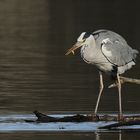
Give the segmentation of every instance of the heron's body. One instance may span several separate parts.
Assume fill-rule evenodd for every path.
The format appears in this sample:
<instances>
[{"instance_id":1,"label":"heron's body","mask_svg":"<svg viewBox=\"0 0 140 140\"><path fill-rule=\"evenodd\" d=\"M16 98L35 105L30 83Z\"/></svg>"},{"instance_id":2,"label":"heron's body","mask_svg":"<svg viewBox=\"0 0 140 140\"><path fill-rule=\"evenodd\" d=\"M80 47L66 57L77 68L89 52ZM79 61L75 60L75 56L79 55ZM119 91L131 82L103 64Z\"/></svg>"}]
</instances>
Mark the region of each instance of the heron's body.
<instances>
[{"instance_id":1,"label":"heron's body","mask_svg":"<svg viewBox=\"0 0 140 140\"><path fill-rule=\"evenodd\" d=\"M114 32L106 30L98 30L100 31L93 32L92 35L93 36L95 40L96 46L92 45L92 40L93 39L89 40L89 45L87 46L83 46L81 49L81 55L84 61L85 61L98 67L100 70L110 74L114 74L114 72L118 72L120 74L124 73L125 71L129 69L134 65L135 65L135 60L137 52L137 51L131 48L124 39L123 37Z\"/></svg>"},{"instance_id":2,"label":"heron's body","mask_svg":"<svg viewBox=\"0 0 140 140\"><path fill-rule=\"evenodd\" d=\"M103 89L104 85L103 84L103 79L102 72L108 73L116 79L114 80L117 80L118 89L119 97L119 115L118 119L121 120L123 117L122 113L121 98L121 83L119 75L122 74L129 69L134 65L135 65L135 59L138 53L138 51L134 49L131 48L127 43L123 37L116 33L112 31L106 30L99 30L94 32L89 34L89 33L84 32L78 37L77 42L71 49L70 48L66 54L67 55L71 53L71 52L74 53L74 49L75 50L80 47L81 47L81 55L84 61L88 63L88 64L92 64L96 66L99 70L100 80L100 89L96 105L94 115L96 116L99 103L100 99Z\"/></svg>"}]
</instances>

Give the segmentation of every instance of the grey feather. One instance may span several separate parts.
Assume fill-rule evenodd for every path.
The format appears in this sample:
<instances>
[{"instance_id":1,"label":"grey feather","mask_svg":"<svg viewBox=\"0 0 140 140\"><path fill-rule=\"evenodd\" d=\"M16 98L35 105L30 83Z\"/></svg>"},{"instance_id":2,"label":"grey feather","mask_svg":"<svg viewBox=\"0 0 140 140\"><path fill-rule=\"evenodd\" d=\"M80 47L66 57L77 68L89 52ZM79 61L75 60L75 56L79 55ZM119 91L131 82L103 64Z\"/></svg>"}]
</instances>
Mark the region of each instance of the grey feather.
<instances>
[{"instance_id":1,"label":"grey feather","mask_svg":"<svg viewBox=\"0 0 140 140\"><path fill-rule=\"evenodd\" d=\"M100 47L101 45L101 51L105 46L106 50L111 51L112 55L113 56L106 56L102 50L102 52L109 61L115 65L120 66L122 66L134 60L135 60L136 56L138 52L137 50L131 48L127 43L123 37L116 33L111 31L105 30L100 30L98 38L96 38L96 42ZM109 41L106 43L102 44L102 41L107 38L109 38L110 42Z\"/></svg>"}]
</instances>

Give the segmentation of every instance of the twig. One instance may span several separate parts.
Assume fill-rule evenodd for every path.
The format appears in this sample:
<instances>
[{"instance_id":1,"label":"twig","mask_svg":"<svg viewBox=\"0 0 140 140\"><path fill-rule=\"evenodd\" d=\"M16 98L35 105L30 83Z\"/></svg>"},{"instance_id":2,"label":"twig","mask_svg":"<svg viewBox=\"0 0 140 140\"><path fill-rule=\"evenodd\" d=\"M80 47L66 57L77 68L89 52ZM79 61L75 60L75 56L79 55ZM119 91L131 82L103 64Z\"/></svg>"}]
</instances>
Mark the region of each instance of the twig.
<instances>
[{"instance_id":1,"label":"twig","mask_svg":"<svg viewBox=\"0 0 140 140\"><path fill-rule=\"evenodd\" d=\"M121 82L121 84L127 83L140 84L140 79L136 79L125 77L120 76ZM117 83L114 83L112 84L107 88L112 88L117 86Z\"/></svg>"}]
</instances>

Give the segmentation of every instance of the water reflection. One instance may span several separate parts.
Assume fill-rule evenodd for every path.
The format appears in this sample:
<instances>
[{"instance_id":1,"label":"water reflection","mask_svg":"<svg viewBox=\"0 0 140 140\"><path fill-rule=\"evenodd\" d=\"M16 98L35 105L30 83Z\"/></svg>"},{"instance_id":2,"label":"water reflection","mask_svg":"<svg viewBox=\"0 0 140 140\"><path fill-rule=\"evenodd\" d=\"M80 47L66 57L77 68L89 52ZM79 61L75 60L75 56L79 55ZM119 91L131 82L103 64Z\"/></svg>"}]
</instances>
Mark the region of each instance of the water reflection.
<instances>
[{"instance_id":1,"label":"water reflection","mask_svg":"<svg viewBox=\"0 0 140 140\"><path fill-rule=\"evenodd\" d=\"M137 140L140 138L139 131L123 131L115 132L116 131L112 132L108 133L109 132L105 133L107 132L103 133L95 133L95 139L98 140L127 140L125 139L130 140L136 139Z\"/></svg>"},{"instance_id":2,"label":"water reflection","mask_svg":"<svg viewBox=\"0 0 140 140\"><path fill-rule=\"evenodd\" d=\"M22 132L18 133L8 133L8 136L7 133L1 133L0 136L1 139L11 140L20 139L24 140L25 139L34 140L38 140L38 139L42 140L49 139L54 140L59 139L64 140L68 139L66 140L86 140L84 139L91 140L127 140L125 139L130 140L139 140L140 136L138 132L122 133L123 134L119 133L115 133L117 132L111 133L102 133L98 134L98 138L97 139L97 134L91 133L51 133L37 132L39 133L34 132L30 133L25 132Z\"/></svg>"},{"instance_id":3,"label":"water reflection","mask_svg":"<svg viewBox=\"0 0 140 140\"><path fill-rule=\"evenodd\" d=\"M128 131L114 131L113 133L113 131L109 133L107 132L99 133L95 133L95 139L98 140L127 140L125 139L130 140L136 139L137 140L140 138L140 136L139 131L132 131L126 130Z\"/></svg>"},{"instance_id":4,"label":"water reflection","mask_svg":"<svg viewBox=\"0 0 140 140\"><path fill-rule=\"evenodd\" d=\"M94 139L99 140L100 140L100 134L95 132L95 134L96 138Z\"/></svg>"},{"instance_id":5,"label":"water reflection","mask_svg":"<svg viewBox=\"0 0 140 140\"><path fill-rule=\"evenodd\" d=\"M119 140L122 140L122 133L119 133Z\"/></svg>"},{"instance_id":6,"label":"water reflection","mask_svg":"<svg viewBox=\"0 0 140 140\"><path fill-rule=\"evenodd\" d=\"M109 140L111 136L111 139L116 140L122 140L122 133L120 132L113 132L109 135L108 135L104 133L95 133L95 140L107 140L108 139Z\"/></svg>"}]
</instances>

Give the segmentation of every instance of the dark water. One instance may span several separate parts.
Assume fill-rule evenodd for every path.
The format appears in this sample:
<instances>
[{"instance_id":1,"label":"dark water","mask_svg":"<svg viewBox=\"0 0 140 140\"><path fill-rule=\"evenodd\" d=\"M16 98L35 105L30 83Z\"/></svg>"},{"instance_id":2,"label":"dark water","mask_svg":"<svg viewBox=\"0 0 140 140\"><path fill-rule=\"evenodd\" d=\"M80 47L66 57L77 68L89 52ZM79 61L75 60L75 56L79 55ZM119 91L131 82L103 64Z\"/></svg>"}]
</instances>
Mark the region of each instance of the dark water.
<instances>
[{"instance_id":1,"label":"dark water","mask_svg":"<svg viewBox=\"0 0 140 140\"><path fill-rule=\"evenodd\" d=\"M19 0L1 0L0 3L0 97L0 114L6 114L13 113L15 114L30 113L34 110L39 110L45 113L48 112L91 112L93 111L98 93L99 81L98 73L97 69L93 66L88 65L81 60L79 53L75 56L66 56L64 55L66 51L76 40L79 34L83 31L92 31L103 28L109 29L120 33L128 42L132 47L139 50L139 33L140 29L139 25L140 21L139 14L140 13L137 1L133 1L111 0L106 1L102 0L59 0ZM10 134L0 134L1 139L11 139L16 137L17 139L21 136L25 139L38 139L38 137L52 139L56 139L56 136L62 139L99 139L101 138L96 138L97 134L59 134L29 133L25 134L19 133L17 134L14 133ZM140 96L139 92L140 88L138 85L134 85L126 84L123 88L123 108L124 112L134 113L139 112L140 101L139 103ZM116 89L108 89L106 88L99 108L100 112L118 112L118 95ZM137 65L125 74L129 77L140 78L139 72L140 64L139 65L140 57L137 60ZM103 139L119 139L121 134L117 133L109 133L105 134L98 134ZM126 134L122 134L122 139L132 139L133 135L125 133ZM105 84L109 85L111 82L107 76L105 76ZM136 139L139 139L140 135L136 132ZM28 136L31 138L26 138Z\"/></svg>"},{"instance_id":2,"label":"dark water","mask_svg":"<svg viewBox=\"0 0 140 140\"><path fill-rule=\"evenodd\" d=\"M58 134L52 133L37 133L33 132L31 133L26 132L22 133L9 133L7 136L7 133L1 133L0 138L6 140L20 140L18 139L27 140L47 140L45 139L52 140L60 139L63 140L86 140L84 139L91 140L121 140L125 139L130 140L134 140L132 139L138 140L140 138L139 133L140 132L133 132L117 133L109 133L111 134L105 133L56 133Z\"/></svg>"}]
</instances>

